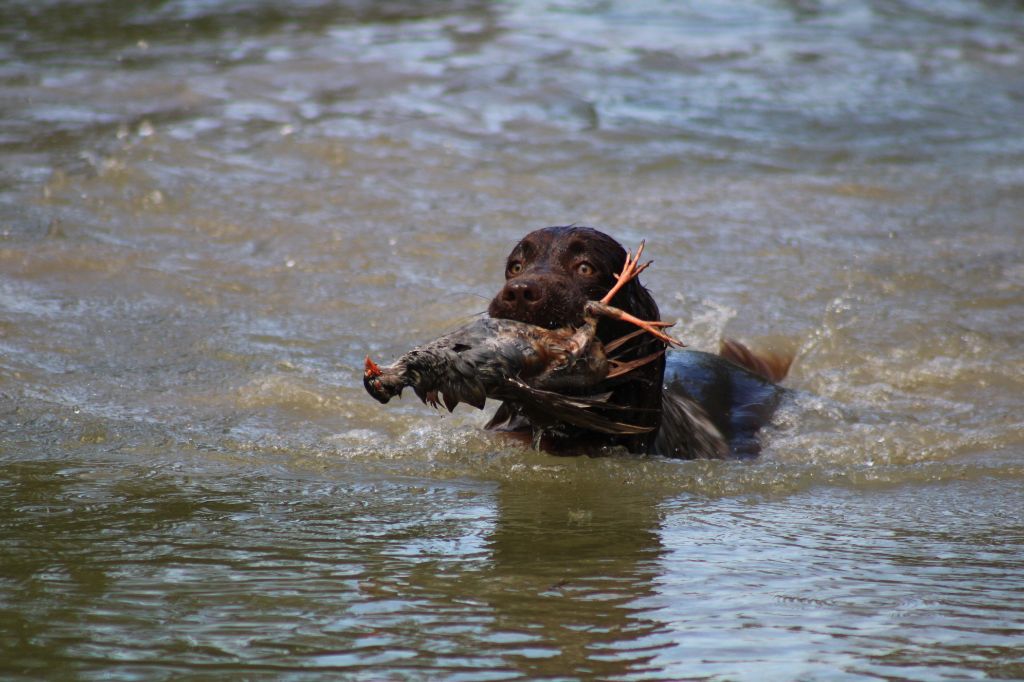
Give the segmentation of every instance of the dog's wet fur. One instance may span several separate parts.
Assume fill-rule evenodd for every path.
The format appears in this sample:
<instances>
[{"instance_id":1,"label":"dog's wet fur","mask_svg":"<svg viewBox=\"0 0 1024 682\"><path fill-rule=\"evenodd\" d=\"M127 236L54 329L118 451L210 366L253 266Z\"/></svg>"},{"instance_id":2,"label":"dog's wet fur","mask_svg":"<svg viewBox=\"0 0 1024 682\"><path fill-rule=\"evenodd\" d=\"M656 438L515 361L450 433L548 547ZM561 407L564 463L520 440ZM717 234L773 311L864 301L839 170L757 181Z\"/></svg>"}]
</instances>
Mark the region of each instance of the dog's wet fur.
<instances>
[{"instance_id":1,"label":"dog's wet fur","mask_svg":"<svg viewBox=\"0 0 1024 682\"><path fill-rule=\"evenodd\" d=\"M793 358L754 352L736 341L725 340L718 355L694 351L672 351L626 375L590 389L588 393L612 393L609 402L629 410L615 410L616 418L650 428L649 432L615 437L568 426L544 431L543 448L556 453L582 453L620 445L633 453L650 453L683 458L756 456L760 450L756 432L769 420L784 390L776 384L785 377ZM626 251L615 239L596 229L579 226L556 226L532 231L516 244L506 261L505 284L487 308L491 317L516 320L552 329L581 324L585 301L601 299L613 285L626 260ZM644 320L659 320L659 307L648 290L635 278L619 291L610 304ZM492 428L516 432L533 432L533 425L512 403L503 403L488 426ZM625 361L645 357L664 347L663 343L646 334L634 337L615 353ZM636 330L630 323L605 319L598 327L598 337L605 344Z\"/></svg>"}]
</instances>

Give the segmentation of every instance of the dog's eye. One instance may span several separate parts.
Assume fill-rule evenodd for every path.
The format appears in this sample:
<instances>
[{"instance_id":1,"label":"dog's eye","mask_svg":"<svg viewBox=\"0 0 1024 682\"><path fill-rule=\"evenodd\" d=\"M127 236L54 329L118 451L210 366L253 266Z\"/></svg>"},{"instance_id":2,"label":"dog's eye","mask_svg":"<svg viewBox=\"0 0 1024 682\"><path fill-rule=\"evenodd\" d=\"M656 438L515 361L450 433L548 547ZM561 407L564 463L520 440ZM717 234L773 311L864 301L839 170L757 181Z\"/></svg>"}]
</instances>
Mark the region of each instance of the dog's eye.
<instances>
[{"instance_id":1,"label":"dog's eye","mask_svg":"<svg viewBox=\"0 0 1024 682\"><path fill-rule=\"evenodd\" d=\"M580 263L576 266L576 270L580 275L587 276L593 275L595 271L594 267L589 263L585 261Z\"/></svg>"},{"instance_id":2,"label":"dog's eye","mask_svg":"<svg viewBox=\"0 0 1024 682\"><path fill-rule=\"evenodd\" d=\"M522 263L517 261L509 264L507 270L508 274L512 275L516 275L522 272L523 268Z\"/></svg>"}]
</instances>

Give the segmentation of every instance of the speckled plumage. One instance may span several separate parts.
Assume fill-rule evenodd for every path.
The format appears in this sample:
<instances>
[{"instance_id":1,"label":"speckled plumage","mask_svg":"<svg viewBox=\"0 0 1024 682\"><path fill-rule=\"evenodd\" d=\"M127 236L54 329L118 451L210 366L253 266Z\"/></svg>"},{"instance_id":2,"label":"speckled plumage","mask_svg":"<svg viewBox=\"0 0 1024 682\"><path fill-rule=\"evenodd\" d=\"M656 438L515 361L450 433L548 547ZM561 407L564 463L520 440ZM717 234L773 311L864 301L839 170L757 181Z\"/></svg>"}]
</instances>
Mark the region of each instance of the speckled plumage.
<instances>
[{"instance_id":1,"label":"speckled plumage","mask_svg":"<svg viewBox=\"0 0 1024 682\"><path fill-rule=\"evenodd\" d=\"M594 407L615 408L607 403L607 395L577 396L564 395L562 391L580 392L603 381L608 375L610 366L601 343L594 335L596 322L593 316L588 316L582 327L551 330L518 321L481 318L433 341L410 351L388 366L378 367L368 360L363 383L371 396L384 404L410 386L420 399L435 406L442 402L451 412L461 401L482 409L487 398L513 401L540 423L552 425L562 422L607 433L621 434L643 432L646 428L615 421L593 411Z\"/></svg>"}]
</instances>

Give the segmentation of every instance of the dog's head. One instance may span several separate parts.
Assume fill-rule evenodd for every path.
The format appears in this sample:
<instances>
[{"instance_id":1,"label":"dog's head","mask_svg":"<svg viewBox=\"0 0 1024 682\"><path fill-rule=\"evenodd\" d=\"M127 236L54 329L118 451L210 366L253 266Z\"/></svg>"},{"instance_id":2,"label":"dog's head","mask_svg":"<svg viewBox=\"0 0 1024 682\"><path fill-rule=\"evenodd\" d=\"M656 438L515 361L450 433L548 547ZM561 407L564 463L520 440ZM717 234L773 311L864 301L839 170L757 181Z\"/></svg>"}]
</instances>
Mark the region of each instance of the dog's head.
<instances>
[{"instance_id":1,"label":"dog's head","mask_svg":"<svg viewBox=\"0 0 1024 682\"><path fill-rule=\"evenodd\" d=\"M573 226L540 228L526 235L514 248L508 257L505 270L506 284L490 304L488 311L491 317L516 320L552 329L581 324L585 301L601 299L613 285L625 262L626 251L615 239L593 228ZM617 294L611 304L644 319L658 319L658 307L647 290L635 278ZM600 329L607 332L612 322L602 322ZM608 333L598 334L605 341L615 338ZM623 330L632 331L624 325Z\"/></svg>"},{"instance_id":2,"label":"dog's head","mask_svg":"<svg viewBox=\"0 0 1024 682\"><path fill-rule=\"evenodd\" d=\"M513 249L507 259L505 271L506 284L490 303L488 310L491 317L516 320L552 329L582 324L585 301L601 299L614 284L625 263L626 251L615 239L593 228L574 226L541 228L526 235ZM660 423L661 387L664 370L664 358L660 358L607 387L594 387L594 391L613 390L612 402L638 410L631 415L618 415L632 423L656 426ZM659 320L659 308L650 293L634 278L617 293L611 304L644 320ZM616 354L623 360L642 358L664 346L645 334L626 343ZM597 335L602 342L607 343L636 330L631 324L612 320L600 320ZM653 434L616 439L635 452L646 451L653 436Z\"/></svg>"}]
</instances>

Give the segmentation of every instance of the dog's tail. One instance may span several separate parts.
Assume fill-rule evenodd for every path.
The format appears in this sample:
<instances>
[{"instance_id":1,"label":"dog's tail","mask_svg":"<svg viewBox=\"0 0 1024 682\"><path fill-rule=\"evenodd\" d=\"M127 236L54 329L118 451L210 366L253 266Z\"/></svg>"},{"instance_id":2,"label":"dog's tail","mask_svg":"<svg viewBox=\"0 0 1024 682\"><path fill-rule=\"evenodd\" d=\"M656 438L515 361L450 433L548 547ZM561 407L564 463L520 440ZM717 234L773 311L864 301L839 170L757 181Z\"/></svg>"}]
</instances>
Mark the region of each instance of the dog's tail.
<instances>
[{"instance_id":1,"label":"dog's tail","mask_svg":"<svg viewBox=\"0 0 1024 682\"><path fill-rule=\"evenodd\" d=\"M719 350L720 356L772 382L781 382L787 375L795 356L794 352L755 352L735 339L723 338Z\"/></svg>"}]
</instances>

